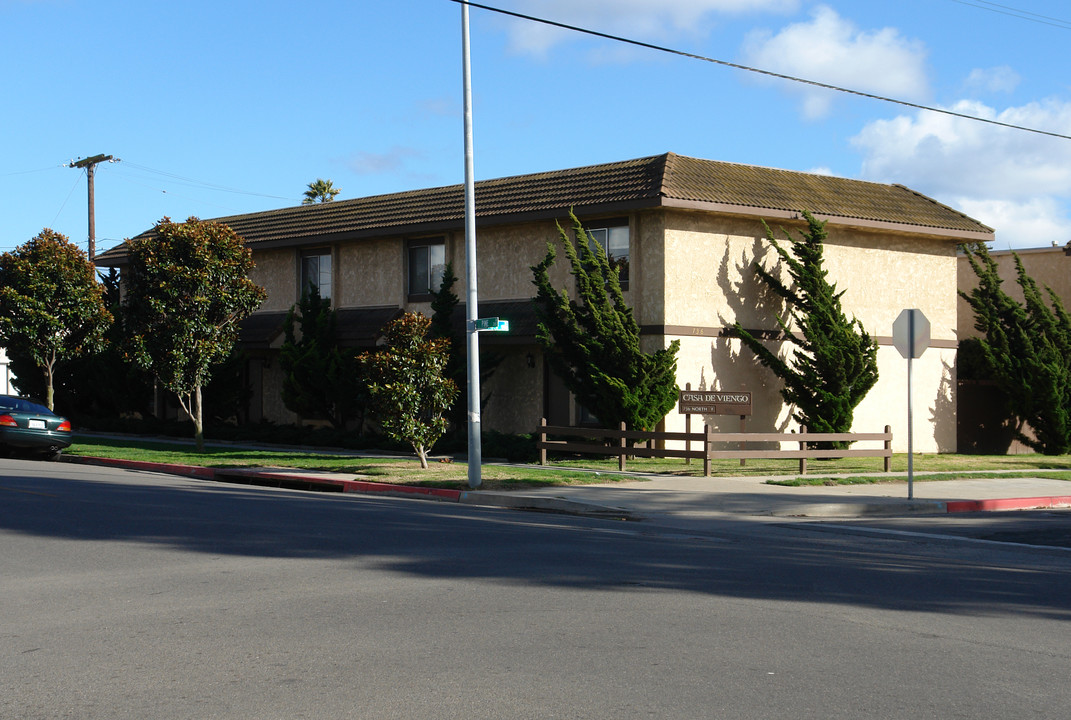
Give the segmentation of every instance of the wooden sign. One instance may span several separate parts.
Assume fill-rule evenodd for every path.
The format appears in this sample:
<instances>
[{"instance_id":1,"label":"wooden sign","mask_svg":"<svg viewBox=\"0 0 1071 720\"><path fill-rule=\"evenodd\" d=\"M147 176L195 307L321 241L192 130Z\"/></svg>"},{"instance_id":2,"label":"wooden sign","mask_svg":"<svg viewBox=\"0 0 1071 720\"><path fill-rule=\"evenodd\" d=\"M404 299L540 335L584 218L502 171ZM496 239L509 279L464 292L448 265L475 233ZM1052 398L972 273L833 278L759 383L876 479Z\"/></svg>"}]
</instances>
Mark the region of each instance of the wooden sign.
<instances>
[{"instance_id":1,"label":"wooden sign","mask_svg":"<svg viewBox=\"0 0 1071 720\"><path fill-rule=\"evenodd\" d=\"M700 391L684 390L679 392L679 414L748 415L752 414L752 396L750 391Z\"/></svg>"}]
</instances>

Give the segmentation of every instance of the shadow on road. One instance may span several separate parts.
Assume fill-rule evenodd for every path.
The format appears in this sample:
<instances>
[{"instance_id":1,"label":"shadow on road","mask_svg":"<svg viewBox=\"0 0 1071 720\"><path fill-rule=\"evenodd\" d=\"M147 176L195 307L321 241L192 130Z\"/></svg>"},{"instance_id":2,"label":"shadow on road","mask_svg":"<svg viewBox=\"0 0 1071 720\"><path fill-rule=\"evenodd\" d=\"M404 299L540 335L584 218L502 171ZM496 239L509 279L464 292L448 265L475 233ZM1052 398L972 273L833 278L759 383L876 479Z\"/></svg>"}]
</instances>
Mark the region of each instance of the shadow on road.
<instances>
[{"instance_id":1,"label":"shadow on road","mask_svg":"<svg viewBox=\"0 0 1071 720\"><path fill-rule=\"evenodd\" d=\"M1039 557L1024 565L1013 564L1011 555L989 559L985 549L956 547L957 555L906 540L869 538L727 521L721 539L650 532L642 523L621 523L483 509L428 502L302 493L231 486L124 471L97 480L92 469L68 466L54 471L63 478L42 476L41 465L6 461L0 467L0 533L73 540L138 543L188 552L286 558L349 558L417 576L638 592L672 589L749 599L836 603L894 609L984 615L1022 613L1071 620L1071 576L1064 558Z\"/></svg>"}]
</instances>

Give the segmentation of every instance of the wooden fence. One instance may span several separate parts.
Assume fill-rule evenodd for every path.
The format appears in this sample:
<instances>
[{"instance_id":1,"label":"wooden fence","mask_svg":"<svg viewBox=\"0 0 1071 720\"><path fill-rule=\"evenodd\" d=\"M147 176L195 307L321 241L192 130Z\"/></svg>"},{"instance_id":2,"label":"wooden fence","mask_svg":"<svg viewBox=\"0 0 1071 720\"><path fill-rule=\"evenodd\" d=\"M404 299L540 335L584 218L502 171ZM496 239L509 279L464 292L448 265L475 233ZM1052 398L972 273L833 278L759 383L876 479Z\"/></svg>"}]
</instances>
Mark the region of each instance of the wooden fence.
<instances>
[{"instance_id":1,"label":"wooden fence","mask_svg":"<svg viewBox=\"0 0 1071 720\"><path fill-rule=\"evenodd\" d=\"M884 457L884 472L890 472L892 433L889 425L883 433L808 433L805 426L797 433L715 433L706 425L702 433L632 431L626 430L623 422L617 430L560 426L548 426L544 417L540 423L537 446L541 465L547 464L547 451L618 456L620 470L626 470L626 457L646 457L700 459L704 460L704 477L710 477L712 459L799 459L799 474L807 474L807 459L851 457ZM868 442L882 442L881 449L809 449L808 444L820 442ZM796 442L799 449L789 450L774 449L758 450L743 449L746 444ZM684 449L671 449L655 446L666 441L682 441ZM714 449L714 443L736 443L740 449L730 450ZM554 439L548 441L548 435L583 438L579 441ZM701 449L691 449L692 443L698 443ZM629 441L639 443L630 446Z\"/></svg>"}]
</instances>

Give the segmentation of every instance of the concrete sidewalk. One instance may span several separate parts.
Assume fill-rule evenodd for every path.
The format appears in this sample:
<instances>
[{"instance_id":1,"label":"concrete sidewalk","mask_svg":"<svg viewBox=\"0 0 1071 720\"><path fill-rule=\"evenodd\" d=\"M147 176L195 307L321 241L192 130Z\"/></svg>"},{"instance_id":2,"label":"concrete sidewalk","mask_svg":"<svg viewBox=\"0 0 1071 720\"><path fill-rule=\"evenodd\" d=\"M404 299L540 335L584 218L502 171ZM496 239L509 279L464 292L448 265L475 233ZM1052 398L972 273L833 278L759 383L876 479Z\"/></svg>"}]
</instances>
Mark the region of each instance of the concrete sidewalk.
<instances>
[{"instance_id":1,"label":"concrete sidewalk","mask_svg":"<svg viewBox=\"0 0 1071 720\"><path fill-rule=\"evenodd\" d=\"M875 484L789 487L767 484L765 477L718 477L710 478L657 476L602 484L511 491L451 490L379 483L350 474L283 468L220 469L70 456L63 456L66 461L159 472L225 482L388 495L479 505L633 520L673 519L694 521L719 516L826 517L893 516L1039 508L1071 508L1071 481L994 476L984 479L914 482L912 499L907 499L908 487L905 481Z\"/></svg>"},{"instance_id":2,"label":"concrete sidewalk","mask_svg":"<svg viewBox=\"0 0 1071 720\"><path fill-rule=\"evenodd\" d=\"M905 481L874 484L788 487L768 484L765 477L659 477L639 482L625 482L603 485L564 487L525 491L526 495L587 502L602 507L623 509L645 518L668 516L697 518L720 515L737 515L791 517L840 517L893 516L1036 508L1071 507L1071 482L1039 478L1011 478L996 476L984 479L913 482L913 499L908 499L908 486Z\"/></svg>"}]
</instances>

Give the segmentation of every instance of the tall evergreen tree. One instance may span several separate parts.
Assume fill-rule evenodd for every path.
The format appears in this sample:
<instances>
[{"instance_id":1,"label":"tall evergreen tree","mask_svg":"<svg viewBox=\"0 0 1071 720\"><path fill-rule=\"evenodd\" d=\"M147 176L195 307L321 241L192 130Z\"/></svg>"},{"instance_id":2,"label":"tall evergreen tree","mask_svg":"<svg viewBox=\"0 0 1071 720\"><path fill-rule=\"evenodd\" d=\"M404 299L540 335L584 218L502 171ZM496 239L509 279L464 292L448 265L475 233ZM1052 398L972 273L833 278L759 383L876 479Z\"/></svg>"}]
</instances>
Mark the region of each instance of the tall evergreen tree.
<instances>
[{"instance_id":1,"label":"tall evergreen tree","mask_svg":"<svg viewBox=\"0 0 1071 720\"><path fill-rule=\"evenodd\" d=\"M432 311L429 338L445 338L450 341L448 362L443 372L444 376L454 381L459 391L457 397L447 412L447 417L455 429L465 427L467 420L467 394L468 378L465 352L466 346L464 334L457 332L454 317L461 300L452 289L458 279L453 271L452 264L446 263L439 289L433 292L431 306ZM503 359L501 354L489 351L481 347L480 352L480 373L481 389L490 378ZM487 401L485 396L480 402Z\"/></svg>"},{"instance_id":2,"label":"tall evergreen tree","mask_svg":"<svg viewBox=\"0 0 1071 720\"><path fill-rule=\"evenodd\" d=\"M827 237L824 222L818 222L809 212L803 212L809 227L796 240L785 230L792 250L782 247L765 222L766 237L788 269L793 287L787 286L767 269L756 263L755 272L772 290L785 300L789 310L789 322L777 317L782 333L796 349L790 360L783 359L737 323L734 327L744 343L784 384L781 394L787 404L794 406L793 417L813 433L850 432L854 410L878 380L877 343L865 330L858 319L847 320L840 301L844 291L838 292L835 284L828 281L823 258L824 242ZM833 443L833 447L845 447L845 443Z\"/></svg>"},{"instance_id":3,"label":"tall evergreen tree","mask_svg":"<svg viewBox=\"0 0 1071 720\"><path fill-rule=\"evenodd\" d=\"M357 414L359 381L355 355L338 345L336 329L336 314L327 299L321 298L318 288L314 284L311 289L288 314L284 326L285 340L280 351L280 363L284 376L281 394L285 407L304 417L330 421L335 428L341 428Z\"/></svg>"},{"instance_id":4,"label":"tall evergreen tree","mask_svg":"<svg viewBox=\"0 0 1071 720\"><path fill-rule=\"evenodd\" d=\"M1023 292L1025 303L1020 303L1003 291L999 269L983 243L965 248L966 256L979 282L970 292L959 292L975 313L975 326L980 334L978 344L986 372L1005 398L1009 413L1032 427L1034 438L1018 433L1020 441L1039 452L1050 455L1071 453L1071 318L1056 294L1046 286L1044 295L1026 271L1018 255L1014 254L1017 281Z\"/></svg>"},{"instance_id":5,"label":"tall evergreen tree","mask_svg":"<svg viewBox=\"0 0 1071 720\"><path fill-rule=\"evenodd\" d=\"M668 347L647 354L639 346L639 328L621 290L617 269L611 268L605 253L593 250L599 246L571 213L575 242L559 224L559 241L571 266L579 301L570 299L566 291L558 291L551 284L549 270L556 258L555 244L550 243L544 260L532 268L537 294L533 300L539 324L537 338L551 367L582 405L609 428L624 420L628 429L651 430L659 423L677 402L676 363L679 341L675 340Z\"/></svg>"}]
</instances>

